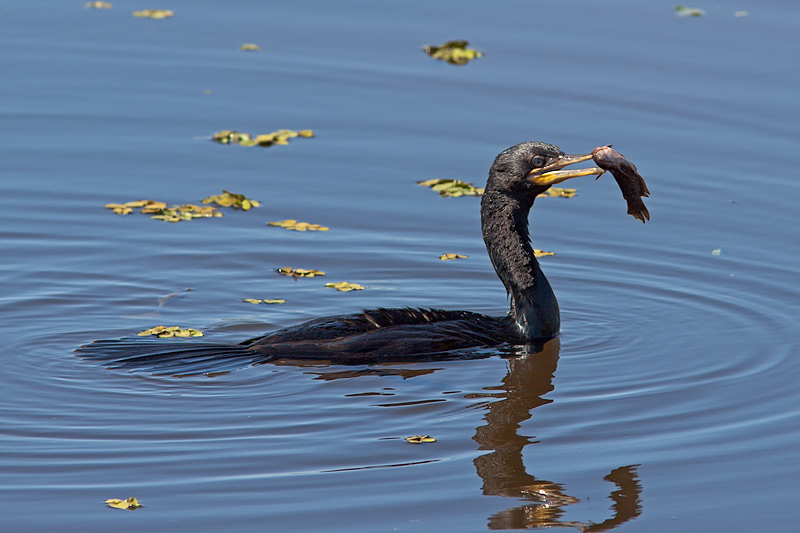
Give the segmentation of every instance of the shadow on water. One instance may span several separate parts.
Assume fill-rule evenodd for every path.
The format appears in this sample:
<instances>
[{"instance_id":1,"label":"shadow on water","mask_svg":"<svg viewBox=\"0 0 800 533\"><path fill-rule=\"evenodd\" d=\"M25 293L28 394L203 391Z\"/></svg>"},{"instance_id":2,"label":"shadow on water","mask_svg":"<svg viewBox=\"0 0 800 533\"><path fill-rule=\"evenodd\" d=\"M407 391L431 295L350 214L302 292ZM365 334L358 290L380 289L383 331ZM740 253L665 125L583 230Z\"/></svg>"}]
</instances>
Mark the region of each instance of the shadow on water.
<instances>
[{"instance_id":1,"label":"shadow on water","mask_svg":"<svg viewBox=\"0 0 800 533\"><path fill-rule=\"evenodd\" d=\"M479 445L479 449L491 452L474 459L474 465L483 482L483 495L500 496L524 500L530 503L512 507L489 517L489 528L495 530L555 527L571 527L590 532L608 531L641 515L641 487L636 470L639 465L622 466L611 471L604 479L615 484L617 488L610 494L614 516L600 523L587 523L562 521L566 506L579 502L578 498L566 494L562 485L551 481L539 479L528 473L523 462L523 450L529 444L537 442L518 433L521 423L530 418L533 409L553 401L543 397L554 390L553 380L559 356L560 342L558 338L546 343L541 352L521 355L509 354L508 372L500 385L492 388L495 392L468 395L468 398L499 398L486 406L485 425L478 427L473 438Z\"/></svg>"}]
</instances>

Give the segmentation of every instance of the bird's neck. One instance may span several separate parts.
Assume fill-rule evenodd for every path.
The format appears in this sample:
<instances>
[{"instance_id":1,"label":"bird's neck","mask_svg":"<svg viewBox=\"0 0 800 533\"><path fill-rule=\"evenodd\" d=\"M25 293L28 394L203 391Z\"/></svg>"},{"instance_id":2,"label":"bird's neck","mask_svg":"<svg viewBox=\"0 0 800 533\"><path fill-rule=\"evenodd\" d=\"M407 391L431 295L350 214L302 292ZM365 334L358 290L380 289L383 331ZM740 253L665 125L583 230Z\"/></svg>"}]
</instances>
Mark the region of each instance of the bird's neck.
<instances>
[{"instance_id":1,"label":"bird's neck","mask_svg":"<svg viewBox=\"0 0 800 533\"><path fill-rule=\"evenodd\" d=\"M481 211L483 236L489 255L497 274L505 286L512 299L511 308L518 329L517 333L522 339L527 340L552 337L558 334L560 327L560 314L556 297L535 256L530 241L528 227L528 215L533 203L534 198L512 196L507 193L487 190L482 199Z\"/></svg>"}]
</instances>

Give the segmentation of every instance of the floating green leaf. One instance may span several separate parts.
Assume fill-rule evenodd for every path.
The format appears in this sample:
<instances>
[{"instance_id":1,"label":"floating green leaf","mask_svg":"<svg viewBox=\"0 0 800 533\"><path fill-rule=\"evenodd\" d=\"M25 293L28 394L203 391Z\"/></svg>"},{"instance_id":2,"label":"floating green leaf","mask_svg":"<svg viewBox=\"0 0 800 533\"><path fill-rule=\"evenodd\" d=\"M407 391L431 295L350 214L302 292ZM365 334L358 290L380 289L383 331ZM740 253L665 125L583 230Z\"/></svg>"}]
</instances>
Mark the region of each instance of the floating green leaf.
<instances>
[{"instance_id":1,"label":"floating green leaf","mask_svg":"<svg viewBox=\"0 0 800 533\"><path fill-rule=\"evenodd\" d=\"M258 304L264 303L265 304L281 304L286 303L286 300L280 299L251 299L243 299L242 301L247 303Z\"/></svg>"},{"instance_id":2,"label":"floating green leaf","mask_svg":"<svg viewBox=\"0 0 800 533\"><path fill-rule=\"evenodd\" d=\"M313 224L305 222L301 222L291 219L280 221L267 222L269 226L280 227L290 230L299 231L329 231L330 228L316 224Z\"/></svg>"},{"instance_id":3,"label":"floating green leaf","mask_svg":"<svg viewBox=\"0 0 800 533\"><path fill-rule=\"evenodd\" d=\"M208 197L200 201L204 204L215 203L221 207L232 207L235 209L241 209L246 211L254 207L260 207L260 202L259 201L246 198L245 195L232 193L223 189L223 194Z\"/></svg>"},{"instance_id":4,"label":"floating green leaf","mask_svg":"<svg viewBox=\"0 0 800 533\"><path fill-rule=\"evenodd\" d=\"M453 253L445 253L447 254L440 255L439 258L441 260L453 260L457 259L466 258L469 256L465 255L461 255Z\"/></svg>"},{"instance_id":5,"label":"floating green leaf","mask_svg":"<svg viewBox=\"0 0 800 533\"><path fill-rule=\"evenodd\" d=\"M711 253L715 256L720 256L722 253L722 248L716 248L718 249L714 249Z\"/></svg>"},{"instance_id":6,"label":"floating green leaf","mask_svg":"<svg viewBox=\"0 0 800 533\"><path fill-rule=\"evenodd\" d=\"M577 196L577 189L551 187L551 188L546 191L537 197L550 197L571 198Z\"/></svg>"},{"instance_id":7,"label":"floating green leaf","mask_svg":"<svg viewBox=\"0 0 800 533\"><path fill-rule=\"evenodd\" d=\"M155 336L159 338L184 337L198 337L203 336L202 331L190 328L188 329L183 329L177 326L168 327L162 326L158 326L141 332L136 335L141 336Z\"/></svg>"},{"instance_id":8,"label":"floating green leaf","mask_svg":"<svg viewBox=\"0 0 800 533\"><path fill-rule=\"evenodd\" d=\"M130 510L134 510L142 506L135 497L131 497L125 500L111 499L105 500L104 504L105 503L110 507L119 509Z\"/></svg>"},{"instance_id":9,"label":"floating green leaf","mask_svg":"<svg viewBox=\"0 0 800 533\"><path fill-rule=\"evenodd\" d=\"M343 282L339 282L337 283L327 283L326 286L328 288L335 289L339 291L346 292L357 290L363 290L366 288L361 285L353 283Z\"/></svg>"},{"instance_id":10,"label":"floating green leaf","mask_svg":"<svg viewBox=\"0 0 800 533\"><path fill-rule=\"evenodd\" d=\"M553 252L549 252L541 250L535 249L534 250L534 254L536 258L555 255L555 253Z\"/></svg>"},{"instance_id":11,"label":"floating green leaf","mask_svg":"<svg viewBox=\"0 0 800 533\"><path fill-rule=\"evenodd\" d=\"M279 273L283 275L295 278L302 277L308 277L325 276L326 274L318 270L300 269L293 269L290 267L285 267L275 270Z\"/></svg>"},{"instance_id":12,"label":"floating green leaf","mask_svg":"<svg viewBox=\"0 0 800 533\"><path fill-rule=\"evenodd\" d=\"M99 1L95 1L93 2L88 2L83 5L87 8L105 9L109 9L112 8L112 4L110 3Z\"/></svg>"},{"instance_id":13,"label":"floating green leaf","mask_svg":"<svg viewBox=\"0 0 800 533\"><path fill-rule=\"evenodd\" d=\"M428 55L435 59L442 60L455 65L464 65L475 58L479 58L483 56L482 52L472 49L467 48L469 41L450 41L440 46L435 46L427 45L422 48Z\"/></svg>"},{"instance_id":14,"label":"floating green leaf","mask_svg":"<svg viewBox=\"0 0 800 533\"><path fill-rule=\"evenodd\" d=\"M418 435L414 436L408 437L405 440L410 443L416 444L436 442L436 439L427 435L421 436L423 435Z\"/></svg>"},{"instance_id":15,"label":"floating green leaf","mask_svg":"<svg viewBox=\"0 0 800 533\"><path fill-rule=\"evenodd\" d=\"M247 51L260 51L261 49L262 48L258 45L253 43L248 43L240 46L240 50Z\"/></svg>"},{"instance_id":16,"label":"floating green leaf","mask_svg":"<svg viewBox=\"0 0 800 533\"><path fill-rule=\"evenodd\" d=\"M134 11L133 14L134 17L141 17L155 19L163 19L171 17L174 15L174 12L170 10L150 9L139 11Z\"/></svg>"},{"instance_id":17,"label":"floating green leaf","mask_svg":"<svg viewBox=\"0 0 800 533\"><path fill-rule=\"evenodd\" d=\"M680 6L676 6L675 11L678 16L685 17L691 16L696 17L702 16L706 14L704 10L697 8L678 5Z\"/></svg>"},{"instance_id":18,"label":"floating green leaf","mask_svg":"<svg viewBox=\"0 0 800 533\"><path fill-rule=\"evenodd\" d=\"M449 179L431 179L417 182L420 186L429 187L433 190L439 192L440 196L445 197L478 196L483 194L484 189L475 187L470 183L459 180Z\"/></svg>"},{"instance_id":19,"label":"floating green leaf","mask_svg":"<svg viewBox=\"0 0 800 533\"><path fill-rule=\"evenodd\" d=\"M284 145L289 144L289 139L298 137L309 138L314 136L313 130L301 130L297 131L291 130L284 129L266 134L259 134L254 137L248 133L238 132L234 130L223 130L216 133L212 136L212 140L221 144L239 144L243 146L256 146L267 147L275 144Z\"/></svg>"}]
</instances>

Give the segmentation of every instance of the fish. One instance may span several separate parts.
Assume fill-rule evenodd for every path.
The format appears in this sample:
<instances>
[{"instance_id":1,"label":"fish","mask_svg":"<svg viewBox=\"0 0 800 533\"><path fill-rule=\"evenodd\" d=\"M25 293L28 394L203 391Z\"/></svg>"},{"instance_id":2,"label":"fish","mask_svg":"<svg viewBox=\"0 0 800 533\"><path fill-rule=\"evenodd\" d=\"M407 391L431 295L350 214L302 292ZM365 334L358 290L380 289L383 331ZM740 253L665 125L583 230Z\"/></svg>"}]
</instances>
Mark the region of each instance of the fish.
<instances>
[{"instance_id":1,"label":"fish","mask_svg":"<svg viewBox=\"0 0 800 533\"><path fill-rule=\"evenodd\" d=\"M595 164L602 169L611 172L619 186L628 207L627 213L644 223L650 219L650 214L642 199L650 194L644 179L638 172L637 167L623 155L607 145L595 148L592 152L592 157Z\"/></svg>"}]
</instances>

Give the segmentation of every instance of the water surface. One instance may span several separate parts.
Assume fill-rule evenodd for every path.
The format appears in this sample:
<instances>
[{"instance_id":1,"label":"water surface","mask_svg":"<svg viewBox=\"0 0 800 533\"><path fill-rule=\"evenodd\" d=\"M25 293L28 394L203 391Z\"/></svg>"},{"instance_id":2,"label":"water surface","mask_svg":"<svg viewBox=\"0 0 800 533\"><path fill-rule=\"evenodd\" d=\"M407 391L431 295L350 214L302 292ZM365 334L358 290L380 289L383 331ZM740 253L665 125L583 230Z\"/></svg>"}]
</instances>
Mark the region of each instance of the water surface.
<instances>
[{"instance_id":1,"label":"water surface","mask_svg":"<svg viewBox=\"0 0 800 533\"><path fill-rule=\"evenodd\" d=\"M560 526L599 531L794 531L799 460L798 266L797 101L800 14L783 3L707 6L704 18L678 18L666 2L509 2L467 6L454 2L379 5L369 2L171 2L176 17L161 21L133 18L130 12L147 6L115 1L112 10L83 9L81 3L11 1L0 7L2 213L0 279L4 347L0 353L0 510L4 531L278 530L343 531L468 531ZM649 183L651 222L644 226L625 214L625 204L611 177L578 182L576 199L539 199L530 220L535 247L557 253L541 260L562 307L563 334L542 353L519 358L496 352L481 360L357 367L277 364L182 378L106 369L74 356L74 348L93 339L123 337L159 324L200 328L209 340L233 342L309 318L380 306L423 306L503 314L507 298L484 253L476 198L443 199L414 182L444 176L482 184L495 153L526 139L547 141L578 153L609 142L632 159ZM195 202L226 189L263 201L260 209L179 224L112 215L102 205L149 197L173 203ZM264 149L213 145L209 135L226 128L262 134L279 128L314 129L316 138ZM463 68L432 61L420 47L465 38L486 55ZM267 227L265 222L288 218L324 224L331 232L303 234ZM273 272L283 266L321 269L328 277L294 281ZM133 496L146 506L133 513L106 509L102 500ZM323 288L325 282L347 280L368 288L346 294ZM241 298L285 298L285 305L255 307ZM410 445L405 436L433 434L435 444ZM468 255L466 260L439 262L447 251ZM246 41L260 44L262 52L238 51Z\"/></svg>"}]
</instances>

